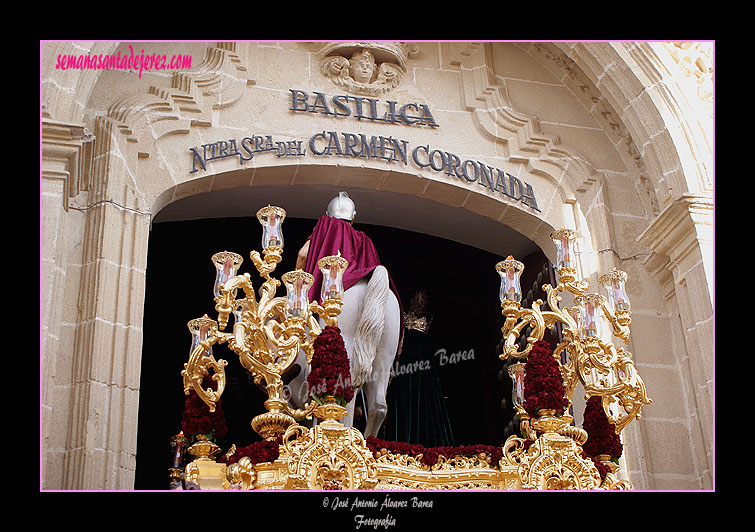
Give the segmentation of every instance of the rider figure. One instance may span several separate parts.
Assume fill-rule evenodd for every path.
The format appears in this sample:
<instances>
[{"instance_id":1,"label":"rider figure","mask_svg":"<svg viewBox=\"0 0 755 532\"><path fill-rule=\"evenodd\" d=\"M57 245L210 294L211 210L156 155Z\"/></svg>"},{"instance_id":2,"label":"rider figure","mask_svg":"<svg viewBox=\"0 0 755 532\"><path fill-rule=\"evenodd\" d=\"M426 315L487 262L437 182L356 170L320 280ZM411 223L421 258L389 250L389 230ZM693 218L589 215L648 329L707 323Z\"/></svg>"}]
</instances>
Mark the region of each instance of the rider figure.
<instances>
[{"instance_id":1,"label":"rider figure","mask_svg":"<svg viewBox=\"0 0 755 532\"><path fill-rule=\"evenodd\" d=\"M363 278L369 276L375 268L381 264L379 256L373 242L364 232L354 229L352 225L356 215L355 205L346 191L340 193L329 202L325 215L319 218L310 237L298 253L296 268L300 268L314 276L314 282L309 291L311 301L320 296L323 277L317 262L323 257L335 255L339 252L348 262L348 267L343 276L343 287L345 291ZM399 295L391 280L391 288L398 300Z\"/></svg>"}]
</instances>

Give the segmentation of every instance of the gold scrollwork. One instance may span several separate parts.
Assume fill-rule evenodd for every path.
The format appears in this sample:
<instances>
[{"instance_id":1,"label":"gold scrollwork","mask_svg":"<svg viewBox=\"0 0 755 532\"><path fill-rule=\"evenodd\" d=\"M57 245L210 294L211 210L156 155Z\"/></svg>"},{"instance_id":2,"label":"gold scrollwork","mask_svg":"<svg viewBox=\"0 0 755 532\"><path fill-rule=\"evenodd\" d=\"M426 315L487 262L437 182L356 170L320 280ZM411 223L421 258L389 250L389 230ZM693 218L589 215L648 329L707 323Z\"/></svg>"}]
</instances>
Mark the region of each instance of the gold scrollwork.
<instances>
[{"instance_id":1,"label":"gold scrollwork","mask_svg":"<svg viewBox=\"0 0 755 532\"><path fill-rule=\"evenodd\" d=\"M324 416L322 422L310 429L298 426L290 426L283 437L283 448L288 466L287 489L373 489L377 483L377 474L376 463L361 433L353 427L345 427L337 420L345 414L345 408L331 403L328 409L318 408L316 414Z\"/></svg>"},{"instance_id":2,"label":"gold scrollwork","mask_svg":"<svg viewBox=\"0 0 755 532\"><path fill-rule=\"evenodd\" d=\"M184 364L184 368L181 373L183 378L184 392L187 396L193 389L209 408L210 412L214 412L215 406L224 390L226 381L224 367L228 364L224 359L216 360L209 349L217 340L216 332L218 327L214 321L206 318L200 318L191 321L205 321L209 328L208 338L200 341L190 354L188 362ZM204 379L209 374L212 369L212 378L216 384L216 389L202 387Z\"/></svg>"},{"instance_id":3,"label":"gold scrollwork","mask_svg":"<svg viewBox=\"0 0 755 532\"><path fill-rule=\"evenodd\" d=\"M584 297L589 283L576 280L576 270L562 267L558 271L559 281L555 288L548 283L542 286L547 296L547 310L542 310L543 300L537 299L529 309L521 307L518 302L505 300L501 302L501 311L506 320L502 329L505 344L500 358L504 360L511 358L522 360L527 358L535 342L542 340L546 330L560 323L563 340L555 349L553 355L559 362L567 399L571 402L578 383L584 386L586 398L595 395L602 396L603 409L618 434L634 418L640 419L642 406L653 403L646 395L644 383L638 373L628 352L596 337L581 338L575 309L559 307L562 300L560 293L567 290L576 295L575 302ZM613 334L629 343L630 312L624 308L613 312L605 304L605 298L596 295L599 309L611 324ZM519 338L529 326L525 348L519 349ZM562 353L565 359L561 362Z\"/></svg>"},{"instance_id":4,"label":"gold scrollwork","mask_svg":"<svg viewBox=\"0 0 755 532\"><path fill-rule=\"evenodd\" d=\"M216 361L208 349L215 344L226 344L230 350L236 353L242 366L251 373L255 383L266 390L269 399L265 403L267 412L256 417L252 423L255 430L267 439L274 439L297 421L311 416L318 403L313 401L300 408L292 408L283 396L283 376L292 366L301 350L310 362L313 355L313 344L321 329L317 316L321 317L328 325L336 325L341 306L340 299L328 300L322 304L310 303L303 316L286 316L286 298L275 296L281 282L271 275L282 259L280 247L268 246L262 252L252 251L250 255L253 264L264 281L260 287L258 299L249 273L230 276L224 282L216 281L215 309L219 315L216 323L213 319L206 336L192 353L182 372L186 394L193 388L212 411L224 390L226 360ZM232 261L235 269L241 264L241 257L229 252L213 255L213 262ZM268 206L257 212L260 220L274 213L280 221L286 216L282 208ZM203 389L202 381L211 370L218 390ZM224 332L232 313L235 317L232 332ZM298 270L283 276L302 275L312 276ZM335 260L346 261L339 257Z\"/></svg>"}]
</instances>

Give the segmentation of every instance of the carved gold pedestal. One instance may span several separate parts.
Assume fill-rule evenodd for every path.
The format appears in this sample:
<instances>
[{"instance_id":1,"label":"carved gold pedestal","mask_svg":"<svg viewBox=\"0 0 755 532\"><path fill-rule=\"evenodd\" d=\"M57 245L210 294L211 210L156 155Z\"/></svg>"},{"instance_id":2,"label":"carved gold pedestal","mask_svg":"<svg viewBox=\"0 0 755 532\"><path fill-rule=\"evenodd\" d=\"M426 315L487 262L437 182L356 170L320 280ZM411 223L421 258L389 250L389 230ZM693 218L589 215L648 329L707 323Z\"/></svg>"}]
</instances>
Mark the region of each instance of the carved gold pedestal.
<instances>
[{"instance_id":1,"label":"carved gold pedestal","mask_svg":"<svg viewBox=\"0 0 755 532\"><path fill-rule=\"evenodd\" d=\"M196 436L196 441L188 448L188 452L198 460L210 461L214 461L214 457L222 450L215 443L208 439L206 435L202 434Z\"/></svg>"},{"instance_id":2,"label":"carved gold pedestal","mask_svg":"<svg viewBox=\"0 0 755 532\"><path fill-rule=\"evenodd\" d=\"M279 458L273 462L253 464L245 457L229 467L199 458L187 467L187 479L199 484L201 489L266 490L465 490L615 490L632 489L631 483L616 478L617 466L605 457L603 463L612 470L603 481L592 459L582 457L582 447L588 436L583 429L571 425L572 419L569 415L555 416L553 412L541 412L530 420L532 441L512 436L503 444L501 461L494 463L489 455L442 457L432 466L422 463L421 458L382 451L373 456L363 436L357 429L344 426L340 421L347 413L339 404L325 402L314 411L320 422L311 429L295 424L287 429L281 445Z\"/></svg>"},{"instance_id":3,"label":"carved gold pedestal","mask_svg":"<svg viewBox=\"0 0 755 532\"><path fill-rule=\"evenodd\" d=\"M283 438L282 457L288 465L287 489L343 490L373 489L377 483L377 474L375 460L360 431L352 427L346 427L339 421L348 414L346 409L336 403L334 398L328 397L325 403L314 410L314 414L321 421L311 429L296 425L289 428Z\"/></svg>"},{"instance_id":4,"label":"carved gold pedestal","mask_svg":"<svg viewBox=\"0 0 755 532\"><path fill-rule=\"evenodd\" d=\"M215 462L215 456L221 451L220 447L210 440L204 435L196 435L196 441L188 449L189 454L196 458L185 467L185 479L198 485L203 490L223 490L223 476L225 473L225 464Z\"/></svg>"},{"instance_id":5,"label":"carved gold pedestal","mask_svg":"<svg viewBox=\"0 0 755 532\"><path fill-rule=\"evenodd\" d=\"M185 476L186 480L197 484L201 490L225 490L224 479L226 472L225 464L206 459L197 459L187 465L185 469Z\"/></svg>"},{"instance_id":6,"label":"carved gold pedestal","mask_svg":"<svg viewBox=\"0 0 755 532\"><path fill-rule=\"evenodd\" d=\"M504 445L501 467L517 467L520 485L519 490L584 490L607 489L630 489L629 483L619 481L613 477L603 481L591 459L582 457L582 445L587 441L588 435L583 429L571 425L573 418L567 415L555 416L555 412L544 410L538 412L538 417L530 420L529 425L535 432L536 439L530 443L522 438L510 437Z\"/></svg>"}]
</instances>

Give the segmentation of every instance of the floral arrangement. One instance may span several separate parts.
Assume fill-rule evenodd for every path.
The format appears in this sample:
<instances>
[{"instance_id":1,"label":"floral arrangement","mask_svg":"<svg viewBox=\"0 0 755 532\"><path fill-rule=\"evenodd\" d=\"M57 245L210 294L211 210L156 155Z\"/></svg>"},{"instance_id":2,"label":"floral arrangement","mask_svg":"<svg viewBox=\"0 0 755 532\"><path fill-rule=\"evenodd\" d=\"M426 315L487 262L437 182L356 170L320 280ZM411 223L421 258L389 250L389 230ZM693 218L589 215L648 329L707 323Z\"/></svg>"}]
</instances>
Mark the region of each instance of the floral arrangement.
<instances>
[{"instance_id":1,"label":"floral arrangement","mask_svg":"<svg viewBox=\"0 0 755 532\"><path fill-rule=\"evenodd\" d=\"M601 478L601 480L605 480L607 474L611 472L611 469L605 464L604 464L594 457L587 455L583 449L581 457L586 460L591 460L595 466L597 468Z\"/></svg>"},{"instance_id":2,"label":"floral arrangement","mask_svg":"<svg viewBox=\"0 0 755 532\"><path fill-rule=\"evenodd\" d=\"M210 412L209 407L201 400L197 394L192 391L186 398L181 422L182 426L182 431L187 435L193 438L201 434L206 436L208 440L213 441L217 438L224 438L228 431L221 402L217 402L214 412ZM216 389L216 383L208 374L203 381L203 387L208 388Z\"/></svg>"},{"instance_id":3,"label":"floral arrangement","mask_svg":"<svg viewBox=\"0 0 755 532\"><path fill-rule=\"evenodd\" d=\"M619 437L615 432L615 427L609 421L603 409L601 396L592 396L587 401L584 413L583 428L588 434L588 439L582 447L586 454L592 457L596 457L600 455L607 455L611 456L611 460L617 462L623 451L623 446Z\"/></svg>"},{"instance_id":4,"label":"floral arrangement","mask_svg":"<svg viewBox=\"0 0 755 532\"><path fill-rule=\"evenodd\" d=\"M354 397L354 391L351 384L350 367L350 362L347 355L343 339L339 328L335 326L326 326L317 337L313 344L314 351L311 363L311 371L307 378L308 385L311 396L318 402L322 404L325 396L333 395L343 407Z\"/></svg>"},{"instance_id":5,"label":"floral arrangement","mask_svg":"<svg viewBox=\"0 0 755 532\"><path fill-rule=\"evenodd\" d=\"M525 365L524 386L524 408L531 416L535 417L540 409L556 410L556 415L560 416L565 411L569 404L568 400L565 396L565 391L558 362L553 357L551 348L547 342L541 340L534 343L532 349L529 354Z\"/></svg>"},{"instance_id":6,"label":"floral arrangement","mask_svg":"<svg viewBox=\"0 0 755 532\"><path fill-rule=\"evenodd\" d=\"M391 442L383 440L370 436L365 440L369 449L377 459L381 451L385 450L394 454L402 454L414 457L421 456L420 460L424 465L432 466L436 464L440 456L450 459L456 456L475 456L481 454L487 454L490 458L490 464L494 466L498 464L502 456L502 448L499 446L477 445L449 446L443 446L427 448L419 444L411 444L400 442Z\"/></svg>"},{"instance_id":7,"label":"floral arrangement","mask_svg":"<svg viewBox=\"0 0 755 532\"><path fill-rule=\"evenodd\" d=\"M225 455L218 459L218 462L230 465L236 463L244 457L248 457L253 465L264 462L273 462L279 458L279 447L282 442L282 437L280 436L275 440L265 440L253 443L247 446L241 448L237 448L231 453Z\"/></svg>"}]
</instances>

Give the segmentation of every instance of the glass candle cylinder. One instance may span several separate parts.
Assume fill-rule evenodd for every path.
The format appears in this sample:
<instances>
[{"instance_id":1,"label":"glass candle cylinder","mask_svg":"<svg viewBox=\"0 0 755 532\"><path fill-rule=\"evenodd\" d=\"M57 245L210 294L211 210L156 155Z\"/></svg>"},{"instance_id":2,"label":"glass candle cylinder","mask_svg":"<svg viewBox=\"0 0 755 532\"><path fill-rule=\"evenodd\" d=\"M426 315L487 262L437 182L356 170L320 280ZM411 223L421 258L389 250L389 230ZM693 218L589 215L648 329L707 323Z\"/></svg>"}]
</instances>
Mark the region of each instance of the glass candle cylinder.
<instances>
[{"instance_id":1,"label":"glass candle cylinder","mask_svg":"<svg viewBox=\"0 0 755 532\"><path fill-rule=\"evenodd\" d=\"M576 268L575 255L575 250L576 232L570 229L561 229L550 234L550 236L556 247L556 260L555 264L556 270L567 268Z\"/></svg>"},{"instance_id":2,"label":"glass candle cylinder","mask_svg":"<svg viewBox=\"0 0 755 532\"><path fill-rule=\"evenodd\" d=\"M603 317L600 308L606 301L605 297L601 295L593 293L589 293L583 295L577 296L574 300L578 307L580 314L579 324L580 326L580 335L583 339L592 338L596 338L600 339L603 335Z\"/></svg>"},{"instance_id":3,"label":"glass candle cylinder","mask_svg":"<svg viewBox=\"0 0 755 532\"><path fill-rule=\"evenodd\" d=\"M281 278L285 286L287 293L285 309L285 314L286 318L297 317L302 319L306 318L309 301L309 297L308 292L314 280L312 275L299 269L284 274Z\"/></svg>"},{"instance_id":4,"label":"glass candle cylinder","mask_svg":"<svg viewBox=\"0 0 755 532\"><path fill-rule=\"evenodd\" d=\"M510 254L505 260L500 262L495 266L501 278L501 282L499 296L502 303L505 301L512 301L520 303L522 298L522 292L520 284L520 277L524 267L523 263L515 260Z\"/></svg>"},{"instance_id":5,"label":"glass candle cylinder","mask_svg":"<svg viewBox=\"0 0 755 532\"><path fill-rule=\"evenodd\" d=\"M609 305L615 311L629 311L631 308L629 299L626 293L625 286L627 275L625 272L618 270L615 268L610 272L600 276L599 281L603 286L607 293Z\"/></svg>"},{"instance_id":6,"label":"glass candle cylinder","mask_svg":"<svg viewBox=\"0 0 755 532\"><path fill-rule=\"evenodd\" d=\"M284 241L282 231L282 224L286 215L286 211L279 207L269 205L257 211L257 217L263 228L262 245L263 249L273 248L282 249Z\"/></svg>"},{"instance_id":7,"label":"glass candle cylinder","mask_svg":"<svg viewBox=\"0 0 755 532\"><path fill-rule=\"evenodd\" d=\"M525 363L518 362L508 367L508 373L512 381L512 400L515 406L519 406L523 404L524 400L523 391L524 393L524 385Z\"/></svg>"},{"instance_id":8,"label":"glass candle cylinder","mask_svg":"<svg viewBox=\"0 0 755 532\"><path fill-rule=\"evenodd\" d=\"M170 463L172 468L180 468L182 464L184 449L188 441L181 430L180 433L170 437Z\"/></svg>"},{"instance_id":9,"label":"glass candle cylinder","mask_svg":"<svg viewBox=\"0 0 755 532\"><path fill-rule=\"evenodd\" d=\"M318 261L318 267L322 273L323 277L321 291L321 300L324 301L334 299L342 300L343 294L343 274L348 266L348 262L345 258L341 257L339 251L337 256L332 256L324 257Z\"/></svg>"},{"instance_id":10,"label":"glass candle cylinder","mask_svg":"<svg viewBox=\"0 0 755 532\"><path fill-rule=\"evenodd\" d=\"M200 342L207 341L212 331L218 327L217 322L204 315L202 318L197 318L192 320L187 323L187 326L191 334L192 338L190 351L190 355L194 352L196 348L200 346ZM211 347L205 351L205 355L209 357L212 353Z\"/></svg>"},{"instance_id":11,"label":"glass candle cylinder","mask_svg":"<svg viewBox=\"0 0 755 532\"><path fill-rule=\"evenodd\" d=\"M237 275L239 268L243 261L241 256L233 252L223 251L212 255L212 261L216 269L216 276L214 284L214 294L217 298L220 294L220 286L233 276Z\"/></svg>"}]
</instances>

